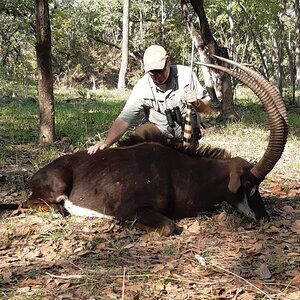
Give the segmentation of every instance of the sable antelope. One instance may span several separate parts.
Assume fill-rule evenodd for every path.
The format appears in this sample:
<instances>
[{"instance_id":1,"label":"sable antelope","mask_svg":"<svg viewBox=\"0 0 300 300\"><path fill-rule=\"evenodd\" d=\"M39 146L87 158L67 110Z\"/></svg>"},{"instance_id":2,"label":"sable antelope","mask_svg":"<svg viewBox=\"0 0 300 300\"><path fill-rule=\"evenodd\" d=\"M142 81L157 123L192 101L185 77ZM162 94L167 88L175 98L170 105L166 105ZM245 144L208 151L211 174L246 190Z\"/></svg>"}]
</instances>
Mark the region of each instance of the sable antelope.
<instances>
[{"instance_id":1,"label":"sable antelope","mask_svg":"<svg viewBox=\"0 0 300 300\"><path fill-rule=\"evenodd\" d=\"M30 182L32 193L26 204L43 201L49 204L61 203L70 214L114 218L125 220L135 220L143 225L160 228L166 236L180 231L172 220L188 217L196 216L198 212L207 210L215 204L225 201L246 215L256 220L268 218L258 187L265 177L272 169L282 154L287 137L287 113L281 97L276 89L259 74L237 63L222 58L218 58L234 66L234 70L212 64L207 66L224 72L236 78L253 90L263 103L269 117L270 129L270 136L267 148L259 162L253 165L240 157L229 158L226 152L215 149L193 153L191 149L179 150L164 144L153 142L146 142L124 147L106 149L89 156L86 151L63 156L50 163L34 174Z\"/></svg>"}]
</instances>

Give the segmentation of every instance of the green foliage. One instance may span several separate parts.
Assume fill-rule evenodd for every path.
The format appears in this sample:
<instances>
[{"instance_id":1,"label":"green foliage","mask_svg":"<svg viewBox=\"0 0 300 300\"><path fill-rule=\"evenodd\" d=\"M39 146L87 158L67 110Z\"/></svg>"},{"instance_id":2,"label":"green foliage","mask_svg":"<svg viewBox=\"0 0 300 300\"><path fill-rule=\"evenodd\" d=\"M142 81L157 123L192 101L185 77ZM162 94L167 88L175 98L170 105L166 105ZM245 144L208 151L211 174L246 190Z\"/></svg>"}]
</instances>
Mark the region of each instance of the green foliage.
<instances>
[{"instance_id":1,"label":"green foliage","mask_svg":"<svg viewBox=\"0 0 300 300\"><path fill-rule=\"evenodd\" d=\"M119 59L122 34L122 8L123 2L119 0L92 0L86 1L54 0L49 2L52 37L52 59L55 84L60 87L74 87L79 84L90 88L92 84L92 76L96 85L116 82L119 65ZM188 55L190 39L186 32L185 24L183 23L179 4L169 0L163 1L164 7L162 12L161 2L145 1L138 0L131 3L130 26L130 52L136 51L142 54L145 48L154 43L162 43L162 33L174 62L185 62ZM35 77L35 42L33 30L34 24L34 7L30 1L26 0L19 1L5 1L0 8L0 20L5 26L0 34L0 44L5 67L0 77L6 76L8 72L15 80L22 81L25 86ZM140 68L139 62L131 61L132 66L136 69ZM5 41L5 35L9 35L10 44ZM20 49L18 53L14 55L14 48ZM22 16L26 16L26 23Z\"/></svg>"},{"instance_id":2,"label":"green foliage","mask_svg":"<svg viewBox=\"0 0 300 300\"><path fill-rule=\"evenodd\" d=\"M31 32L32 16L33 12L29 1L5 1L0 3L0 64L3 68L0 68L0 77L2 78L11 79L26 84L28 83L28 79L27 72L33 73L35 65L31 59L35 59L34 50L32 54L33 37ZM5 13L7 11L11 12L9 14Z\"/></svg>"},{"instance_id":3,"label":"green foliage","mask_svg":"<svg viewBox=\"0 0 300 300\"><path fill-rule=\"evenodd\" d=\"M56 118L57 128L56 132L58 137L61 138L66 136L70 138L72 142L76 141L76 146L83 147L88 139L100 132L106 132L109 128L112 122L112 119L116 118L120 111L123 104L122 102L112 103L101 100L91 104L87 102L80 104L56 104L57 117Z\"/></svg>"},{"instance_id":4,"label":"green foliage","mask_svg":"<svg viewBox=\"0 0 300 300\"><path fill-rule=\"evenodd\" d=\"M64 95L56 92L56 102L55 106L56 116L56 134L58 142L66 136L74 146L82 148L86 147L86 142L102 132L106 132L121 110L128 94L124 93L115 92L104 89L92 95L92 100L88 101L81 98L70 98L70 96L78 95L75 91L71 94ZM17 144L25 144L36 145L39 131L39 118L38 103L24 99L19 99L8 104L1 108L1 126L0 135L3 140L7 140L5 147Z\"/></svg>"},{"instance_id":5,"label":"green foliage","mask_svg":"<svg viewBox=\"0 0 300 300\"><path fill-rule=\"evenodd\" d=\"M38 127L39 121L38 108L36 103L30 103L28 104L21 101L15 101L1 108L1 137L5 139L11 139L14 144L22 144L30 142L35 142L38 136Z\"/></svg>"},{"instance_id":6,"label":"green foliage","mask_svg":"<svg viewBox=\"0 0 300 300\"><path fill-rule=\"evenodd\" d=\"M294 127L300 129L300 124L299 111L298 113L296 112L290 112L289 115L289 123Z\"/></svg>"},{"instance_id":7,"label":"green foliage","mask_svg":"<svg viewBox=\"0 0 300 300\"><path fill-rule=\"evenodd\" d=\"M226 1L226 6L223 1L214 1L210 0L204 2L207 17L214 36L218 44L230 48L229 8L229 2L231 2L231 13L233 21L234 52L229 54L235 59L260 66L261 64L260 50L265 53L264 59L266 60L266 64L269 65L270 73L274 78L277 78L276 65L278 46L282 40L287 40L287 31L291 36L291 42L296 40L292 37L295 33L295 21L290 12L293 11L293 1L285 1L283 2L278 0L262 1L238 0L240 1ZM282 32L278 25L278 18L283 19L286 31ZM286 68L288 68L287 61L285 61ZM289 76L290 71L286 72Z\"/></svg>"},{"instance_id":8,"label":"green foliage","mask_svg":"<svg viewBox=\"0 0 300 300\"><path fill-rule=\"evenodd\" d=\"M120 50L122 35L122 10L123 0L50 0L49 4L52 35L52 58L55 86L59 88L84 88L101 87L105 85L112 87L116 86L120 61ZM293 1L286 1L272 0L268 1L248 0L216 1L209 0L204 1L205 11L214 37L219 45L229 48L230 44L229 11L229 3L232 3L233 33L235 46L232 54L235 59L259 66L262 66L258 44L264 52L264 56L271 73L276 80L277 76L276 66L277 46L281 41L285 41L288 31L290 38L290 48L295 49L295 17L293 7ZM26 86L37 80L36 68L34 26L35 24L34 3L28 0L2 0L0 4L0 81L5 78L11 81L10 86L0 86L0 93L10 93L16 83ZM130 34L129 49L130 53L138 53L142 55L145 48L152 44L165 44L173 63L188 64L191 45L191 40L183 19L179 1L167 0L158 1L142 0L131 1L130 16ZM139 61L131 59L129 63L128 81L131 86L136 80L134 74L140 74L141 66ZM278 18L285 24L285 33L280 29L277 24ZM284 59L284 68L288 77L290 73L287 59ZM285 78L285 84L290 83L289 78ZM194 16L194 22L197 26L197 20Z\"/></svg>"}]
</instances>

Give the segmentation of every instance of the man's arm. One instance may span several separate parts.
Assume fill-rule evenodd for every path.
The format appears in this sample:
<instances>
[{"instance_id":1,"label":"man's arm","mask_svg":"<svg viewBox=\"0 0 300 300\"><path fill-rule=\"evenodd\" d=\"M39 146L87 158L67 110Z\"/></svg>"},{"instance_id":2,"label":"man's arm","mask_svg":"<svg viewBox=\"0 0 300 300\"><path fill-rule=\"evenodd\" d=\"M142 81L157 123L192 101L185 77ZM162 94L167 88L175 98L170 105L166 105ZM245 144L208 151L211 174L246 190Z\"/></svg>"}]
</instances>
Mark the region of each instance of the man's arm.
<instances>
[{"instance_id":1,"label":"man's arm","mask_svg":"<svg viewBox=\"0 0 300 300\"><path fill-rule=\"evenodd\" d=\"M110 129L104 142L100 143L96 143L96 144L88 148L88 154L95 154L98 150L102 150L106 148L108 148L113 144L120 139L127 130L129 126L129 123L119 118L117 118L113 123Z\"/></svg>"},{"instance_id":2,"label":"man's arm","mask_svg":"<svg viewBox=\"0 0 300 300\"><path fill-rule=\"evenodd\" d=\"M206 113L211 112L212 108L211 110L210 101L211 101L210 97L205 97L200 100L198 99L195 105L195 107L196 111L202 113Z\"/></svg>"}]
</instances>

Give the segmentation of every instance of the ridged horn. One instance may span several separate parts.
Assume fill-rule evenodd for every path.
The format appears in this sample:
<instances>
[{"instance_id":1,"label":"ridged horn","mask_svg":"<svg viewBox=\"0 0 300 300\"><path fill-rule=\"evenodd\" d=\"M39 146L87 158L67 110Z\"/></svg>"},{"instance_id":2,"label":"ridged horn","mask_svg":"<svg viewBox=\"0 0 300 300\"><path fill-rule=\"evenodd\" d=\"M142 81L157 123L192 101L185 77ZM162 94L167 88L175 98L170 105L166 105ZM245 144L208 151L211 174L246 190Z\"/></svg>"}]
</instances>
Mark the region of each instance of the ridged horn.
<instances>
[{"instance_id":1,"label":"ridged horn","mask_svg":"<svg viewBox=\"0 0 300 300\"><path fill-rule=\"evenodd\" d=\"M228 63L235 66L235 69L231 69L217 65L200 63L202 65L223 72L240 81L252 90L262 102L268 116L270 127L270 135L267 148L262 158L255 164L251 170L252 173L260 183L265 177L274 167L277 162L280 158L284 149L285 143L286 143L288 130L286 110L281 96L276 88L271 85L265 78L255 71L248 68L240 64L227 59L223 59Z\"/></svg>"}]
</instances>

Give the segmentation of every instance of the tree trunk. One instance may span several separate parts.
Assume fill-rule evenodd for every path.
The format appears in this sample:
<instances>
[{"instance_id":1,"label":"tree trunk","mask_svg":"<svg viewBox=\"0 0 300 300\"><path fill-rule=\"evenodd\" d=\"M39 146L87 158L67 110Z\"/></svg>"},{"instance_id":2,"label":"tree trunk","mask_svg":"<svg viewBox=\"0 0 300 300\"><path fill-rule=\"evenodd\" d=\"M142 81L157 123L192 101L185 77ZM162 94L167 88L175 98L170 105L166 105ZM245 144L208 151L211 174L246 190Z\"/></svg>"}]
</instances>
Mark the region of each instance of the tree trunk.
<instances>
[{"instance_id":1,"label":"tree trunk","mask_svg":"<svg viewBox=\"0 0 300 300\"><path fill-rule=\"evenodd\" d=\"M296 62L296 85L299 90L300 86L300 13L299 0L295 0L295 4L296 22Z\"/></svg>"},{"instance_id":2,"label":"tree trunk","mask_svg":"<svg viewBox=\"0 0 300 300\"><path fill-rule=\"evenodd\" d=\"M292 95L293 96L289 97L289 103L292 104L296 104L296 97L295 92L296 94L296 88L295 84L296 82L295 65L295 61L293 53L292 44L291 38L289 33L288 43L285 43L285 49L288 56L289 67L290 79L290 83L292 87Z\"/></svg>"},{"instance_id":3,"label":"tree trunk","mask_svg":"<svg viewBox=\"0 0 300 300\"><path fill-rule=\"evenodd\" d=\"M38 87L39 99L40 121L39 143L42 145L52 144L54 142L55 122L54 105L53 84L53 80L51 58L51 34L49 14L48 0L35 0L36 32L36 50L38 74Z\"/></svg>"},{"instance_id":4,"label":"tree trunk","mask_svg":"<svg viewBox=\"0 0 300 300\"><path fill-rule=\"evenodd\" d=\"M232 14L232 0L227 1L227 6L226 4L227 10L227 12L230 29L230 39L229 48L229 52L231 59L234 59L235 55L234 42L234 37L233 32L234 26L234 22Z\"/></svg>"},{"instance_id":5,"label":"tree trunk","mask_svg":"<svg viewBox=\"0 0 300 300\"><path fill-rule=\"evenodd\" d=\"M166 46L165 33L165 19L166 21L165 14L165 9L164 0L161 0L161 20L159 26L159 37L160 45L164 47Z\"/></svg>"},{"instance_id":6,"label":"tree trunk","mask_svg":"<svg viewBox=\"0 0 300 300\"><path fill-rule=\"evenodd\" d=\"M129 52L128 48L129 40L129 16L130 4L130 0L124 0L123 9L123 23L122 44L122 53L121 64L119 74L118 85L118 89L125 89L126 87L126 82L125 82L128 63L128 58Z\"/></svg>"},{"instance_id":7,"label":"tree trunk","mask_svg":"<svg viewBox=\"0 0 300 300\"><path fill-rule=\"evenodd\" d=\"M278 75L277 86L279 91L282 96L283 92L283 80L284 76L283 67L283 46L281 42L280 42L278 46L278 51L277 56L278 54Z\"/></svg>"},{"instance_id":8,"label":"tree trunk","mask_svg":"<svg viewBox=\"0 0 300 300\"><path fill-rule=\"evenodd\" d=\"M218 46L211 32L204 10L203 1L193 0L190 1L196 14L198 15L200 23L200 36L197 32L192 22L192 17L188 8L187 1L181 0L181 5L183 13L187 22L188 29L199 53L201 62L208 63L212 63L211 58L209 55L214 54L224 57L228 57L227 49ZM222 99L223 103L222 108L223 115L227 118L230 118L234 116L233 96L231 80L227 74L216 73L203 66L202 69L206 88L211 98L211 103L217 106L218 102L218 99Z\"/></svg>"},{"instance_id":9,"label":"tree trunk","mask_svg":"<svg viewBox=\"0 0 300 300\"><path fill-rule=\"evenodd\" d=\"M278 75L277 86L279 90L281 95L283 95L283 77L284 79L283 63L284 53L283 42L285 39L286 38L284 33L285 31L284 24L282 23L281 14L282 13L278 12L277 19L277 23L279 30L279 31L281 34L278 39L277 45L278 67Z\"/></svg>"},{"instance_id":10,"label":"tree trunk","mask_svg":"<svg viewBox=\"0 0 300 300\"><path fill-rule=\"evenodd\" d=\"M270 77L270 67L268 61L268 52L266 48L265 39L261 32L257 32L255 33L251 28L251 31L255 45L258 51L261 58L261 64L263 68L262 72L265 77L265 78L269 79ZM274 67L275 69L275 64Z\"/></svg>"},{"instance_id":11,"label":"tree trunk","mask_svg":"<svg viewBox=\"0 0 300 300\"><path fill-rule=\"evenodd\" d=\"M187 23L187 26L190 33L192 39L199 53L200 59L201 62L208 63L212 63L211 59L209 56L210 53L215 53L214 45L212 42L211 48L213 48L209 53L205 47L206 46L204 43L203 39L202 34L199 35L196 30L193 24L192 20L192 16L190 12L186 1L182 0L181 3L182 10ZM211 99L215 99L216 97L216 93L215 91L213 78L210 69L204 66L202 66L202 71L206 88L210 94Z\"/></svg>"}]
</instances>

